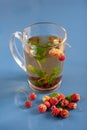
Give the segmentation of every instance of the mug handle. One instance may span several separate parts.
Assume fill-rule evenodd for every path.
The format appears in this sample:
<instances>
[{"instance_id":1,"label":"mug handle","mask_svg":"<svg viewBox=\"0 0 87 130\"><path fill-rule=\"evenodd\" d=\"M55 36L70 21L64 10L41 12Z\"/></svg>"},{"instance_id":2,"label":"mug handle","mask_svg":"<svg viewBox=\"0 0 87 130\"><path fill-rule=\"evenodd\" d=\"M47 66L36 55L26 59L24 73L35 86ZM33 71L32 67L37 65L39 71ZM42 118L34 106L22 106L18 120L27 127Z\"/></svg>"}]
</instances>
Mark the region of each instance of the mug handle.
<instances>
[{"instance_id":1,"label":"mug handle","mask_svg":"<svg viewBox=\"0 0 87 130\"><path fill-rule=\"evenodd\" d=\"M11 53L14 59L21 68L25 71L26 71L25 63L24 60L23 56L21 56L17 48L15 40L18 39L20 42L21 40L21 44L23 42L22 37L22 33L17 31L18 32L14 32L11 37L10 42L10 47Z\"/></svg>"}]
</instances>

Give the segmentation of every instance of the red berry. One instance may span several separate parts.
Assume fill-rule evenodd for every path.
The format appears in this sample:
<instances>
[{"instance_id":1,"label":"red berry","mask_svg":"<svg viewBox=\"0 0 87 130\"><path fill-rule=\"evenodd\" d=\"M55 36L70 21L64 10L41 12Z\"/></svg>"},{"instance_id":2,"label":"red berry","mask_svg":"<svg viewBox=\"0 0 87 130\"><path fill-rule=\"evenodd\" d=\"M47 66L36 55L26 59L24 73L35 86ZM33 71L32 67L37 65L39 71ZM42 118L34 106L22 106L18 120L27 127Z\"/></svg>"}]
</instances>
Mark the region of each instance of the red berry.
<instances>
[{"instance_id":1,"label":"red berry","mask_svg":"<svg viewBox=\"0 0 87 130\"><path fill-rule=\"evenodd\" d=\"M60 103L62 107L68 106L69 102L67 99L62 99Z\"/></svg>"},{"instance_id":2,"label":"red berry","mask_svg":"<svg viewBox=\"0 0 87 130\"><path fill-rule=\"evenodd\" d=\"M71 97L71 101L76 102L80 100L80 95L76 93L74 94L72 94Z\"/></svg>"},{"instance_id":3,"label":"red berry","mask_svg":"<svg viewBox=\"0 0 87 130\"><path fill-rule=\"evenodd\" d=\"M46 101L44 103L48 109L49 107L50 109L51 105L50 102Z\"/></svg>"},{"instance_id":4,"label":"red berry","mask_svg":"<svg viewBox=\"0 0 87 130\"><path fill-rule=\"evenodd\" d=\"M52 115L54 116L58 116L60 112L61 111L57 108L55 106L52 110Z\"/></svg>"},{"instance_id":5,"label":"red berry","mask_svg":"<svg viewBox=\"0 0 87 130\"><path fill-rule=\"evenodd\" d=\"M45 104L40 104L38 107L38 111L41 113L46 112L47 108Z\"/></svg>"},{"instance_id":6,"label":"red berry","mask_svg":"<svg viewBox=\"0 0 87 130\"><path fill-rule=\"evenodd\" d=\"M56 106L54 104L51 108L51 110L55 108Z\"/></svg>"},{"instance_id":7,"label":"red berry","mask_svg":"<svg viewBox=\"0 0 87 130\"><path fill-rule=\"evenodd\" d=\"M31 100L35 100L37 96L36 95L35 93L31 93L30 92L29 97Z\"/></svg>"},{"instance_id":8,"label":"red berry","mask_svg":"<svg viewBox=\"0 0 87 130\"><path fill-rule=\"evenodd\" d=\"M62 109L60 112L60 116L63 118L65 118L69 117L69 111L65 109Z\"/></svg>"},{"instance_id":9,"label":"red berry","mask_svg":"<svg viewBox=\"0 0 87 130\"><path fill-rule=\"evenodd\" d=\"M50 101L51 105L57 105L58 103L58 99L56 97L52 97L51 99L50 97L49 103Z\"/></svg>"},{"instance_id":10,"label":"red berry","mask_svg":"<svg viewBox=\"0 0 87 130\"><path fill-rule=\"evenodd\" d=\"M46 95L44 96L43 96L42 100L44 101L42 102L49 101L50 97Z\"/></svg>"},{"instance_id":11,"label":"red berry","mask_svg":"<svg viewBox=\"0 0 87 130\"><path fill-rule=\"evenodd\" d=\"M65 56L62 52L58 57L58 60L63 61L65 60Z\"/></svg>"},{"instance_id":12,"label":"red berry","mask_svg":"<svg viewBox=\"0 0 87 130\"><path fill-rule=\"evenodd\" d=\"M32 102L28 100L26 100L25 103L25 107L29 108L32 107Z\"/></svg>"},{"instance_id":13,"label":"red berry","mask_svg":"<svg viewBox=\"0 0 87 130\"><path fill-rule=\"evenodd\" d=\"M60 100L65 99L65 95L61 93L62 94L58 94L58 98L57 96L58 101L62 101Z\"/></svg>"},{"instance_id":14,"label":"red berry","mask_svg":"<svg viewBox=\"0 0 87 130\"><path fill-rule=\"evenodd\" d=\"M68 105L68 107L70 110L75 109L77 108L77 104L73 102L70 102Z\"/></svg>"}]
</instances>

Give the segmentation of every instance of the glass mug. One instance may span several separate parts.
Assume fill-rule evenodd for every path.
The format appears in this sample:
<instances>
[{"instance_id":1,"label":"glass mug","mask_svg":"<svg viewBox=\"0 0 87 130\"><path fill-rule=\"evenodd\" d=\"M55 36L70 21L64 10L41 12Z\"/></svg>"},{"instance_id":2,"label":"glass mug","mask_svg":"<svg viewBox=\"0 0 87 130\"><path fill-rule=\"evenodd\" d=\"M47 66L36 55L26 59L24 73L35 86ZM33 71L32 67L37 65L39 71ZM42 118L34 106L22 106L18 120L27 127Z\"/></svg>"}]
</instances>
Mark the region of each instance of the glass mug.
<instances>
[{"instance_id":1,"label":"glass mug","mask_svg":"<svg viewBox=\"0 0 87 130\"><path fill-rule=\"evenodd\" d=\"M39 22L41 23L36 23L29 26L24 29L23 32L18 32L18 31L14 33L13 34L10 40L10 49L13 57L20 67L27 73L28 77L29 86L34 90L41 92L47 92L52 91L60 87L62 79L63 69L65 57L65 47L67 38L67 34L65 29L57 24L52 23L48 22ZM22 45L23 52L23 56L21 56L17 46L16 44L16 40L21 41Z\"/></svg>"}]
</instances>

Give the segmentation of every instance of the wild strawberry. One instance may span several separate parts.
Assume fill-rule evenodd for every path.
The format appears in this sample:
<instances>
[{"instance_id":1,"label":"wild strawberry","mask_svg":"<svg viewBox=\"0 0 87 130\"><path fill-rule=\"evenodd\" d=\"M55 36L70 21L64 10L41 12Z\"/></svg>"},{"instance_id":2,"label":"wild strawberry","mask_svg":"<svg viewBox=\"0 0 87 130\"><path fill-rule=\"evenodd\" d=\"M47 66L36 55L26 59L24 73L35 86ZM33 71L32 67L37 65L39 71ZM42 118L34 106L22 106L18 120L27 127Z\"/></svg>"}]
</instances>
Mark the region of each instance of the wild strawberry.
<instances>
[{"instance_id":1,"label":"wild strawberry","mask_svg":"<svg viewBox=\"0 0 87 130\"><path fill-rule=\"evenodd\" d=\"M58 103L58 99L56 97L52 97L51 99L50 97L49 103L50 101L51 105L57 105Z\"/></svg>"},{"instance_id":2,"label":"wild strawberry","mask_svg":"<svg viewBox=\"0 0 87 130\"><path fill-rule=\"evenodd\" d=\"M43 96L42 100L44 101L42 102L49 101L50 97L46 95L44 96Z\"/></svg>"},{"instance_id":3,"label":"wild strawberry","mask_svg":"<svg viewBox=\"0 0 87 130\"><path fill-rule=\"evenodd\" d=\"M56 107L55 106L52 110L52 112L51 112L53 116L58 116L60 112L60 110Z\"/></svg>"},{"instance_id":4,"label":"wild strawberry","mask_svg":"<svg viewBox=\"0 0 87 130\"><path fill-rule=\"evenodd\" d=\"M50 109L51 105L50 102L46 101L44 103L48 109L49 107Z\"/></svg>"},{"instance_id":5,"label":"wild strawberry","mask_svg":"<svg viewBox=\"0 0 87 130\"><path fill-rule=\"evenodd\" d=\"M26 100L25 103L25 107L29 108L32 107L32 102L28 100Z\"/></svg>"},{"instance_id":6,"label":"wild strawberry","mask_svg":"<svg viewBox=\"0 0 87 130\"><path fill-rule=\"evenodd\" d=\"M59 52L59 49L53 48L49 51L49 55L54 56L58 56Z\"/></svg>"},{"instance_id":7,"label":"wild strawberry","mask_svg":"<svg viewBox=\"0 0 87 130\"><path fill-rule=\"evenodd\" d=\"M40 104L38 107L38 111L41 113L46 112L47 108L45 104Z\"/></svg>"},{"instance_id":8,"label":"wild strawberry","mask_svg":"<svg viewBox=\"0 0 87 130\"><path fill-rule=\"evenodd\" d=\"M73 102L70 102L68 105L68 107L70 110L75 109L77 108L77 104Z\"/></svg>"},{"instance_id":9,"label":"wild strawberry","mask_svg":"<svg viewBox=\"0 0 87 130\"><path fill-rule=\"evenodd\" d=\"M51 110L55 108L57 106L53 105L52 104Z\"/></svg>"},{"instance_id":10,"label":"wild strawberry","mask_svg":"<svg viewBox=\"0 0 87 130\"><path fill-rule=\"evenodd\" d=\"M60 112L60 116L63 118L65 118L69 117L69 111L66 109L62 109Z\"/></svg>"},{"instance_id":11,"label":"wild strawberry","mask_svg":"<svg viewBox=\"0 0 87 130\"><path fill-rule=\"evenodd\" d=\"M63 61L65 60L65 56L64 53L60 53L59 57L58 55L58 60Z\"/></svg>"},{"instance_id":12,"label":"wild strawberry","mask_svg":"<svg viewBox=\"0 0 87 130\"><path fill-rule=\"evenodd\" d=\"M80 95L76 93L75 93L71 95L71 101L76 102L80 100Z\"/></svg>"},{"instance_id":13,"label":"wild strawberry","mask_svg":"<svg viewBox=\"0 0 87 130\"><path fill-rule=\"evenodd\" d=\"M58 101L62 101L60 100L65 99L65 95L61 93L57 95L59 96L57 97Z\"/></svg>"},{"instance_id":14,"label":"wild strawberry","mask_svg":"<svg viewBox=\"0 0 87 130\"><path fill-rule=\"evenodd\" d=\"M35 100L37 96L36 95L35 93L31 93L30 92L29 97L31 100Z\"/></svg>"},{"instance_id":15,"label":"wild strawberry","mask_svg":"<svg viewBox=\"0 0 87 130\"><path fill-rule=\"evenodd\" d=\"M62 107L68 106L69 102L67 99L62 99L60 103Z\"/></svg>"}]
</instances>

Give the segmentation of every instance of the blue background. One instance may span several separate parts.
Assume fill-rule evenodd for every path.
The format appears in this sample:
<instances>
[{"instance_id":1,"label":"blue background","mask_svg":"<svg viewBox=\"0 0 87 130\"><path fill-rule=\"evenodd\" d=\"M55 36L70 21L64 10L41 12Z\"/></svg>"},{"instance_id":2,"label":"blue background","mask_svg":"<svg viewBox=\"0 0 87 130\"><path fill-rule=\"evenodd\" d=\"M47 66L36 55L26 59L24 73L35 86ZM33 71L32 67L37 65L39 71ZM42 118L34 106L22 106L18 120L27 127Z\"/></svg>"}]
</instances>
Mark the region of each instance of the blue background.
<instances>
[{"instance_id":1,"label":"blue background","mask_svg":"<svg viewBox=\"0 0 87 130\"><path fill-rule=\"evenodd\" d=\"M0 130L37 130L59 130L65 130L63 129L70 130L87 130L87 0L23 0L0 0ZM66 48L66 52L67 58L65 62L63 78L63 81L61 87L56 91L60 93L62 92L66 95L67 95L71 93L79 93L81 96L81 100L78 104L79 107L74 111L70 112L70 117L66 119L64 119L52 118L50 114L48 112L44 114L39 114L37 111L37 106L43 94L38 94L37 101L33 102L33 106L31 109L19 108L15 102L14 98L15 100L16 91L22 89L29 90L27 82L27 77L25 73L16 63L12 57L11 54L9 47L9 42L11 34L16 31L21 31L28 25L32 24L33 23L40 22L43 21L48 21L62 25L66 29L68 34L68 38L67 43L71 44L72 48Z\"/></svg>"}]
</instances>

